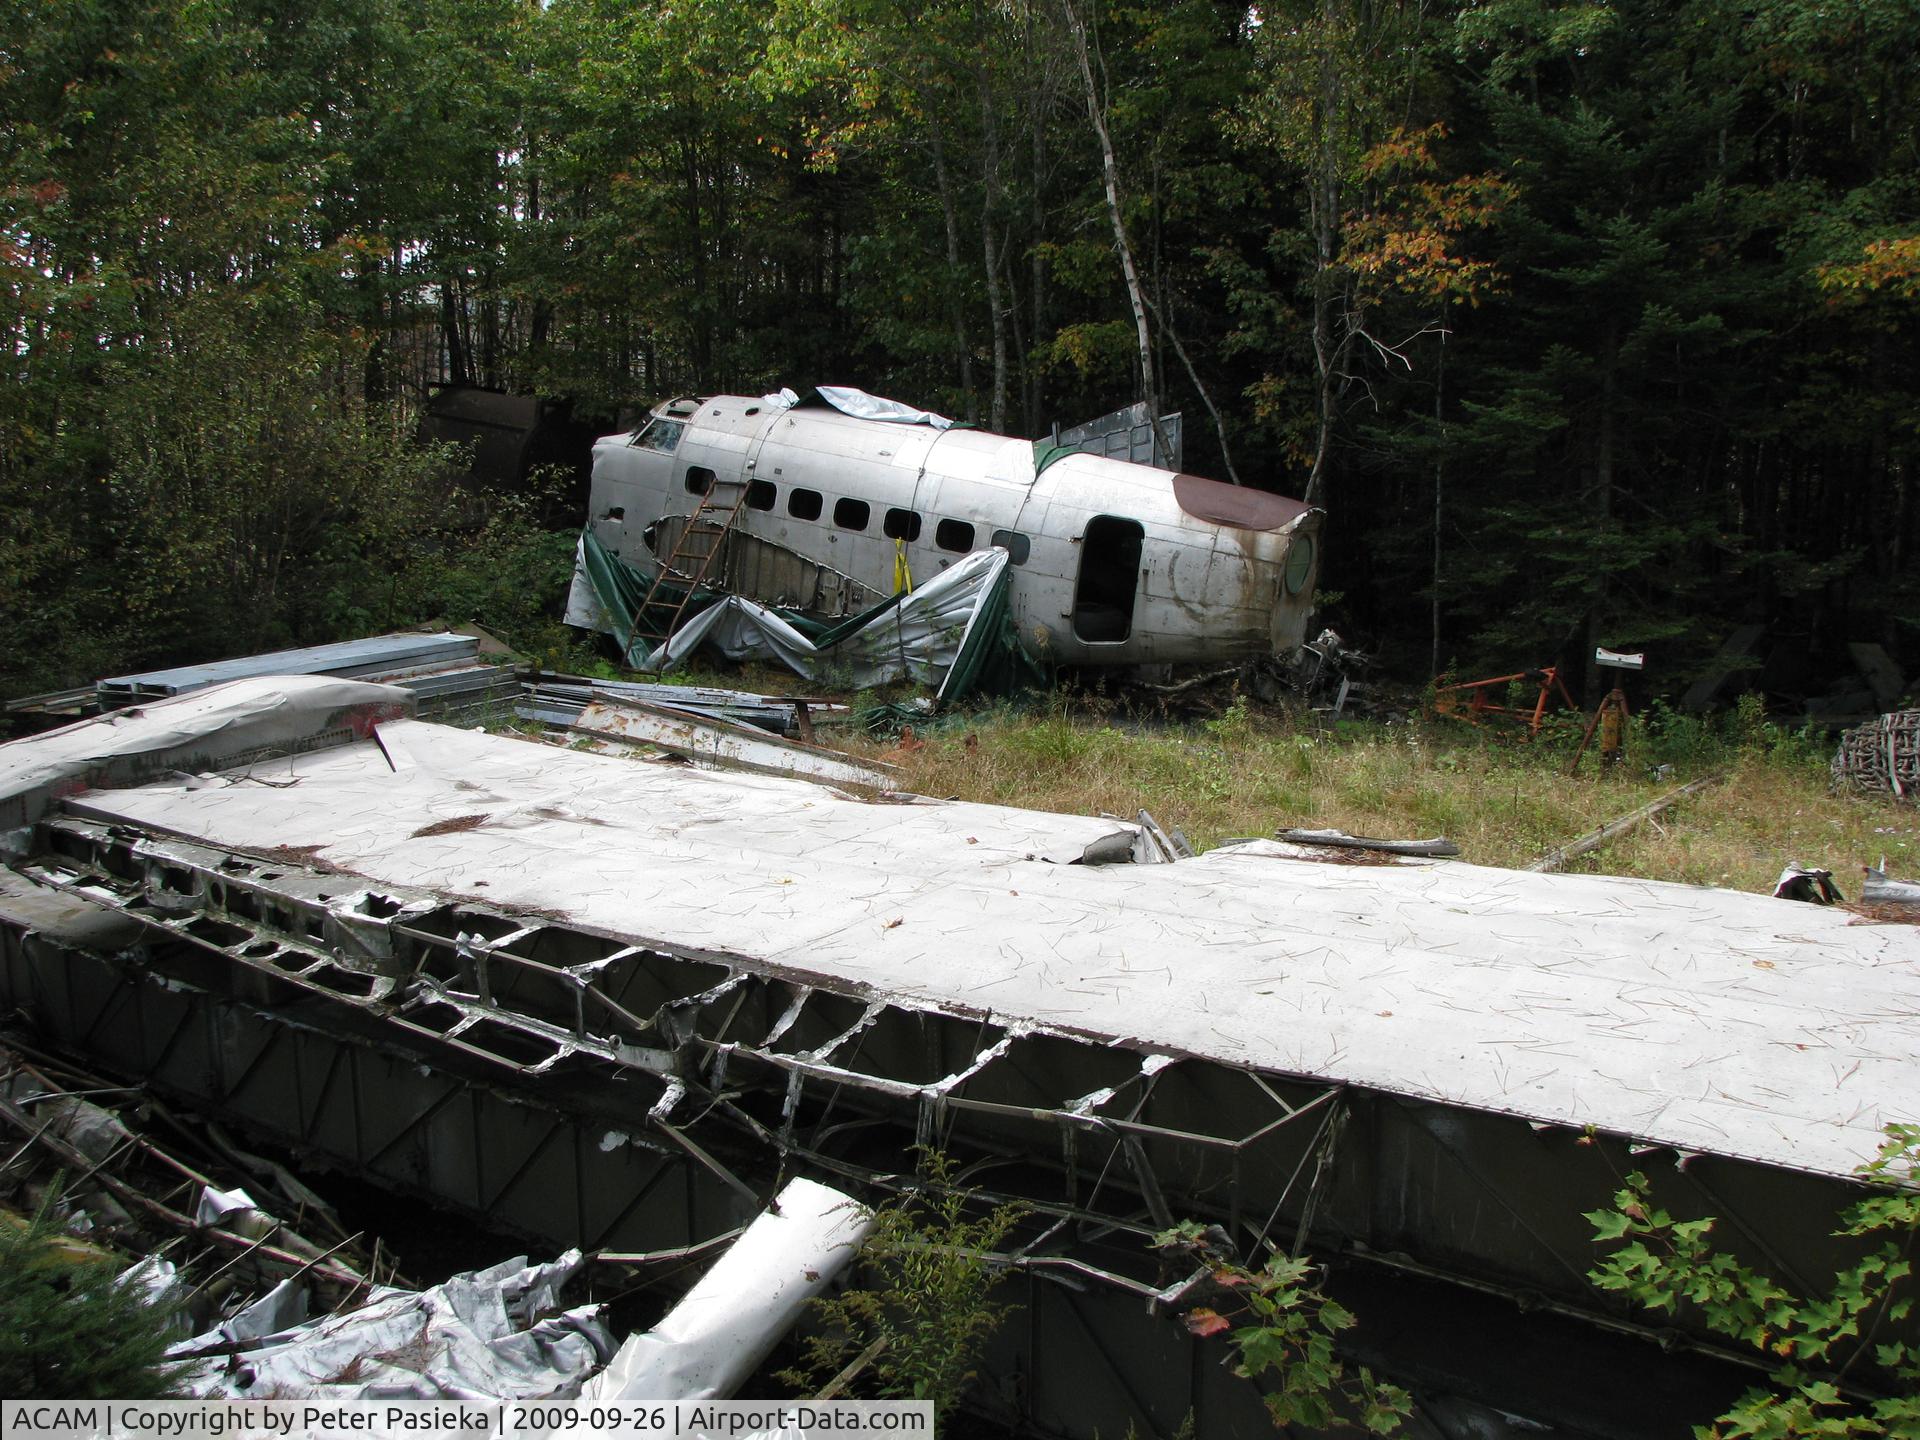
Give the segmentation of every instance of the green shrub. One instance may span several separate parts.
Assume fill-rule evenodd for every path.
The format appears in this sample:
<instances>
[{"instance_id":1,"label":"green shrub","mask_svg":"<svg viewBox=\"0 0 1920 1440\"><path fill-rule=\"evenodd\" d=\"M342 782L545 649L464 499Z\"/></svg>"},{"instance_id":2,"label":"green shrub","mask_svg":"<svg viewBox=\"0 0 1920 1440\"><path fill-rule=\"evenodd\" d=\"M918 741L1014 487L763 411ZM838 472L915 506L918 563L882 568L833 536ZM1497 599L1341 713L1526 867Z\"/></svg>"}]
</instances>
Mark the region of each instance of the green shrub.
<instances>
[{"instance_id":1,"label":"green shrub","mask_svg":"<svg viewBox=\"0 0 1920 1440\"><path fill-rule=\"evenodd\" d=\"M950 1160L936 1152L926 1152L921 1167L922 1190L879 1210L860 1259L860 1276L868 1283L813 1302L818 1329L804 1341L800 1364L779 1377L799 1387L814 1385L839 1371L849 1359L879 1345L869 1371L878 1397L934 1401L936 1421L958 1403L975 1377L976 1359L1008 1310L991 1297L1006 1274L989 1259L1023 1217L1023 1207L1005 1204L970 1220L973 1193L956 1185Z\"/></svg>"},{"instance_id":2,"label":"green shrub","mask_svg":"<svg viewBox=\"0 0 1920 1440\"><path fill-rule=\"evenodd\" d=\"M1204 1226L1190 1220L1157 1236L1155 1248L1196 1254L1211 1268L1211 1278L1233 1314L1209 1306L1191 1309L1184 1318L1189 1331L1200 1339L1224 1334L1238 1355L1234 1373L1262 1385L1262 1397L1275 1424L1283 1429L1298 1425L1317 1431L1356 1424L1375 1434L1396 1434L1411 1413L1412 1401L1406 1390L1377 1380L1366 1366L1349 1367L1335 1352L1335 1337L1356 1324L1356 1317L1318 1287L1314 1261L1275 1250L1260 1269L1252 1269L1222 1258L1206 1246Z\"/></svg>"},{"instance_id":3,"label":"green shrub","mask_svg":"<svg viewBox=\"0 0 1920 1440\"><path fill-rule=\"evenodd\" d=\"M1598 1243L1613 1247L1589 1276L1597 1286L1663 1315L1693 1314L1710 1329L1758 1352L1768 1366L1772 1386L1751 1388L1731 1410L1693 1432L1701 1440L1730 1440L1735 1437L1885 1436L1908 1440L1920 1435L1920 1352L1906 1324L1913 1306L1911 1249L1920 1225L1920 1126L1892 1125L1879 1156L1862 1171L1876 1191L1843 1212L1837 1234L1870 1242L1860 1259L1837 1272L1827 1294L1803 1296L1714 1247L1714 1217L1680 1220L1654 1204L1647 1175L1630 1173L1609 1208L1587 1213ZM1870 1350L1881 1373L1894 1381L1894 1393L1858 1403L1841 1392L1840 1383Z\"/></svg>"}]
</instances>

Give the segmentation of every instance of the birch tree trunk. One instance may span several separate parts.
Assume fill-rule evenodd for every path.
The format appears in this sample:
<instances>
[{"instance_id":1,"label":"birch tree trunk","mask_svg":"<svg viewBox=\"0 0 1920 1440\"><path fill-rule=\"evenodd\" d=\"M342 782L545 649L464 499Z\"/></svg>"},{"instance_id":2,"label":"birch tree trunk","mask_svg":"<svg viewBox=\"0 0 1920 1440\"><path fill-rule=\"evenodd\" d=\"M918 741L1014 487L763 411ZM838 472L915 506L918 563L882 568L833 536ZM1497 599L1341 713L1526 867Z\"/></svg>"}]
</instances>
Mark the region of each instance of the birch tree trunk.
<instances>
[{"instance_id":1,"label":"birch tree trunk","mask_svg":"<svg viewBox=\"0 0 1920 1440\"><path fill-rule=\"evenodd\" d=\"M1072 0L1061 0L1083 84L1089 117L1102 157L1103 189L1135 325L1142 396L1154 431L1156 453L1164 449L1159 432L1161 409L1148 316L1148 305L1125 226L1117 161L1106 121L1105 107L1093 69L1090 44L1084 22Z\"/></svg>"},{"instance_id":2,"label":"birch tree trunk","mask_svg":"<svg viewBox=\"0 0 1920 1440\"><path fill-rule=\"evenodd\" d=\"M993 350L989 429L997 434L1005 432L1008 379L1007 305L1001 278L1001 246L996 246L994 218L1001 199L999 141L990 80L990 62L984 58L976 75L983 136L983 198L980 215L981 244Z\"/></svg>"},{"instance_id":3,"label":"birch tree trunk","mask_svg":"<svg viewBox=\"0 0 1920 1440\"><path fill-rule=\"evenodd\" d=\"M947 267L950 280L949 308L955 354L966 403L967 420L977 421L977 404L974 392L971 351L967 338L964 314L960 301L961 256L957 212L945 153L944 134L938 118L939 97L930 95L928 109L931 126L931 149L944 223L947 254Z\"/></svg>"}]
</instances>

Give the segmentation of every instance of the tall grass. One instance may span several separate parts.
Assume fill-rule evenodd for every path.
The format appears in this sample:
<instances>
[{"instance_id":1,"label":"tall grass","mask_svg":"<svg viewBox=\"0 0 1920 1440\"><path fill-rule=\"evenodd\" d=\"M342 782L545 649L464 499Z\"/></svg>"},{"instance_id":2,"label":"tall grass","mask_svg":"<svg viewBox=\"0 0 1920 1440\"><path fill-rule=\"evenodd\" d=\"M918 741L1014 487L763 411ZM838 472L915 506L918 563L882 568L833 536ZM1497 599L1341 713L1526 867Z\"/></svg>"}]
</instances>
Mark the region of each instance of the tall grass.
<instances>
[{"instance_id":1,"label":"tall grass","mask_svg":"<svg viewBox=\"0 0 1920 1440\"><path fill-rule=\"evenodd\" d=\"M902 765L908 788L929 794L1066 812L1126 815L1146 807L1165 825L1180 827L1200 847L1297 826L1403 838L1446 835L1474 862L1514 868L1695 778L1716 773L1726 778L1569 868L1751 889L1769 889L1785 864L1800 863L1831 868L1849 897L1858 891L1860 867L1886 856L1894 873L1912 876L1920 865L1920 817L1909 807L1828 793L1826 742L1770 725L1752 705L1714 722L1656 707L1631 719L1625 760L1605 767L1590 753L1574 778L1565 774L1579 726L1521 744L1450 722L1385 725L1345 721L1330 729L1238 700L1213 720L1185 726L1148 726L1074 713L1061 703L1035 716L993 710L943 727L905 747L860 741L855 747Z\"/></svg>"}]
</instances>

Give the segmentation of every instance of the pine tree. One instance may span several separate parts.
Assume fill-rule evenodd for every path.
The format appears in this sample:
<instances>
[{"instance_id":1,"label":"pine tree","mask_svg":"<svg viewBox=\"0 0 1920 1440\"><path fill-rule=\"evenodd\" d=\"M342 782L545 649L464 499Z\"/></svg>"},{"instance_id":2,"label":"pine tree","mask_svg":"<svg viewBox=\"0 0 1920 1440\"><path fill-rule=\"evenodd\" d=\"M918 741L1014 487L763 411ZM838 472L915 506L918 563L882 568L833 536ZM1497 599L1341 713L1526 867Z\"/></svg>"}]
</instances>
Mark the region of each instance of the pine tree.
<instances>
[{"instance_id":1,"label":"pine tree","mask_svg":"<svg viewBox=\"0 0 1920 1440\"><path fill-rule=\"evenodd\" d=\"M135 1288L118 1283L111 1260L74 1260L59 1249L60 1232L53 1216L61 1187L56 1181L28 1224L0 1224L0 1395L40 1399L150 1399L175 1397L181 1367L163 1360L169 1340L162 1317Z\"/></svg>"}]
</instances>

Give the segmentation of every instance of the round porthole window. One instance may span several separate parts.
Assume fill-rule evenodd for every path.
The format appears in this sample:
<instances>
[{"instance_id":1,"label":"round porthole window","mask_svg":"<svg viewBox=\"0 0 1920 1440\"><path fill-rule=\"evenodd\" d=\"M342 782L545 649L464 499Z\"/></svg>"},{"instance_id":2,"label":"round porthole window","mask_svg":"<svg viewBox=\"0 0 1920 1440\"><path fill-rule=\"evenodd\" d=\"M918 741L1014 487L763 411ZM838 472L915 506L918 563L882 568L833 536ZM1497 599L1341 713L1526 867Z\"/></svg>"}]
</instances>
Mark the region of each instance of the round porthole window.
<instances>
[{"instance_id":1,"label":"round porthole window","mask_svg":"<svg viewBox=\"0 0 1920 1440\"><path fill-rule=\"evenodd\" d=\"M1304 588L1312 574L1315 556L1314 542L1312 536L1301 534L1292 539L1284 571L1284 588L1287 595L1296 595Z\"/></svg>"}]
</instances>

